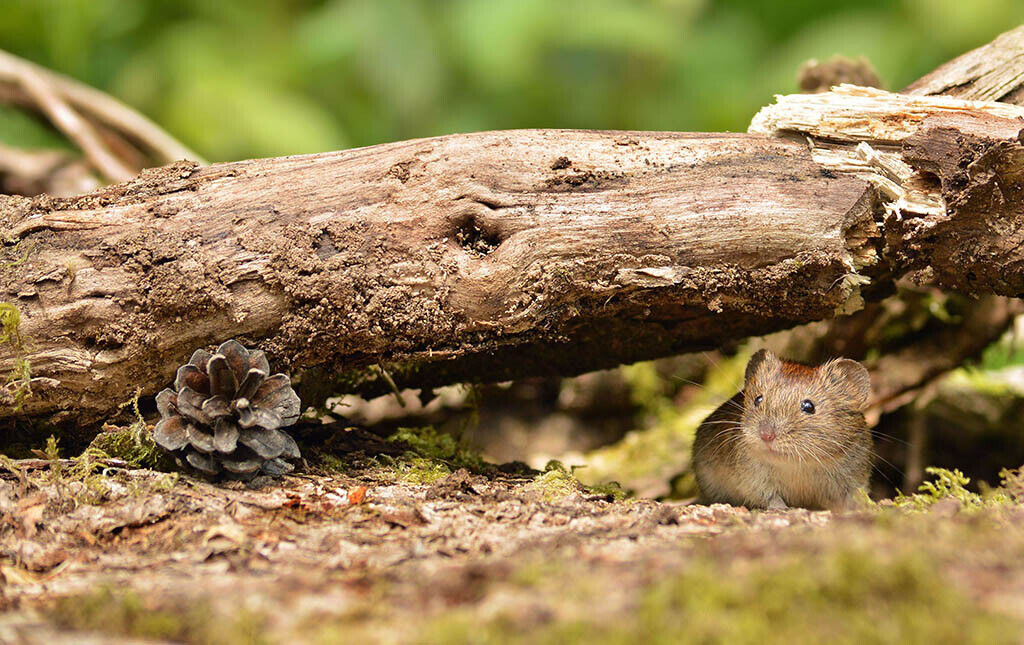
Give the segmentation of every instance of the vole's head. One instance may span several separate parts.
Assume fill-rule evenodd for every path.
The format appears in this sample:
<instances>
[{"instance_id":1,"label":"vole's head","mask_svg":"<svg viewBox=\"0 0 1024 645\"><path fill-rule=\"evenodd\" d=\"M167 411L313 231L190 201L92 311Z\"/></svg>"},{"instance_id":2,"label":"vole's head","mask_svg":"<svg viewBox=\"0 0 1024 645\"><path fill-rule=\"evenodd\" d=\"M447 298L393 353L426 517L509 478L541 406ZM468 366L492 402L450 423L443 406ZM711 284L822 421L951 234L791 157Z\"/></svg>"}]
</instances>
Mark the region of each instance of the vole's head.
<instances>
[{"instance_id":1,"label":"vole's head","mask_svg":"<svg viewBox=\"0 0 1024 645\"><path fill-rule=\"evenodd\" d=\"M854 360L837 359L815 367L782 360L767 350L761 350L750 359L745 374L743 422L744 440L766 458L826 463L838 457L860 433L867 432L863 414L870 391L869 375L866 369Z\"/></svg>"}]
</instances>

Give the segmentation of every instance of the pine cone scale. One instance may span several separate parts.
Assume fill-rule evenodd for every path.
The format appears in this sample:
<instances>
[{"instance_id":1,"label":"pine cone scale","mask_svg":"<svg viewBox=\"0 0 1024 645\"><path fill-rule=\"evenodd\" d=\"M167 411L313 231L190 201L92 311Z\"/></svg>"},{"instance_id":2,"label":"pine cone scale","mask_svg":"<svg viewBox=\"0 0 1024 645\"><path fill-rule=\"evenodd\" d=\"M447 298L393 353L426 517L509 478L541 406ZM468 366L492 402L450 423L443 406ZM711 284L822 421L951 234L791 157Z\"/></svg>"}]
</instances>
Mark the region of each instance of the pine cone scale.
<instances>
[{"instance_id":1,"label":"pine cone scale","mask_svg":"<svg viewBox=\"0 0 1024 645\"><path fill-rule=\"evenodd\" d=\"M253 474L258 471L265 462L259 459L251 459L240 461L234 461L225 459L223 462L224 468L230 472L237 474Z\"/></svg>"},{"instance_id":2,"label":"pine cone scale","mask_svg":"<svg viewBox=\"0 0 1024 645\"><path fill-rule=\"evenodd\" d=\"M195 452L189 452L186 457L186 461L195 468L200 471L210 475L215 475L220 471L216 461L206 455Z\"/></svg>"},{"instance_id":3,"label":"pine cone scale","mask_svg":"<svg viewBox=\"0 0 1024 645\"><path fill-rule=\"evenodd\" d=\"M166 388L156 395L155 400L158 412L162 419L170 416L175 413L176 409L177 396L175 392L168 388Z\"/></svg>"},{"instance_id":4,"label":"pine cone scale","mask_svg":"<svg viewBox=\"0 0 1024 645\"><path fill-rule=\"evenodd\" d=\"M192 424L186 424L186 434L189 442L193 448L203 453L212 453L215 449L213 435L204 432Z\"/></svg>"},{"instance_id":5,"label":"pine cone scale","mask_svg":"<svg viewBox=\"0 0 1024 645\"><path fill-rule=\"evenodd\" d=\"M218 452L226 454L230 454L236 451L239 434L239 430L236 424L228 418L222 418L217 420L215 425L214 440L215 447Z\"/></svg>"},{"instance_id":6,"label":"pine cone scale","mask_svg":"<svg viewBox=\"0 0 1024 645\"><path fill-rule=\"evenodd\" d=\"M189 361L190 364L200 369L205 375L207 368L207 364L212 355L208 351L201 349L197 349L192 355Z\"/></svg>"},{"instance_id":7,"label":"pine cone scale","mask_svg":"<svg viewBox=\"0 0 1024 645\"><path fill-rule=\"evenodd\" d=\"M241 381L250 367L250 353L243 345L233 340L229 340L218 347L217 354L223 356L237 381Z\"/></svg>"},{"instance_id":8,"label":"pine cone scale","mask_svg":"<svg viewBox=\"0 0 1024 645\"><path fill-rule=\"evenodd\" d=\"M223 417L228 417L232 416L230 402L224 397L217 395L204 400L201 406L201 410L211 419L216 421Z\"/></svg>"},{"instance_id":9,"label":"pine cone scale","mask_svg":"<svg viewBox=\"0 0 1024 645\"><path fill-rule=\"evenodd\" d=\"M173 416L167 418L161 419L156 425L153 432L155 441L162 446L169 450L179 450L188 444L188 440L185 423L181 417L177 416Z\"/></svg>"},{"instance_id":10,"label":"pine cone scale","mask_svg":"<svg viewBox=\"0 0 1024 645\"><path fill-rule=\"evenodd\" d=\"M186 417L194 420L203 425L209 425L211 420L202 409L204 398L201 394L186 386L179 390L176 403L177 410Z\"/></svg>"},{"instance_id":11,"label":"pine cone scale","mask_svg":"<svg viewBox=\"0 0 1024 645\"><path fill-rule=\"evenodd\" d=\"M294 470L294 466L279 458L275 458L264 463L261 470L270 475L283 475Z\"/></svg>"},{"instance_id":12,"label":"pine cone scale","mask_svg":"<svg viewBox=\"0 0 1024 645\"><path fill-rule=\"evenodd\" d=\"M214 395L219 395L228 398L233 398L237 390L238 384L234 374L223 355L216 354L208 361L208 373L210 381L210 393Z\"/></svg>"},{"instance_id":13,"label":"pine cone scale","mask_svg":"<svg viewBox=\"0 0 1024 645\"><path fill-rule=\"evenodd\" d=\"M270 373L270 366L265 354L262 350L255 350L250 352L249 361L249 368L260 370L265 375Z\"/></svg>"},{"instance_id":14,"label":"pine cone scale","mask_svg":"<svg viewBox=\"0 0 1024 645\"><path fill-rule=\"evenodd\" d=\"M179 367L174 384L175 390L179 390L183 387L189 387L194 390L200 392L209 392L209 380L206 374L201 371L198 367L188 364Z\"/></svg>"},{"instance_id":15,"label":"pine cone scale","mask_svg":"<svg viewBox=\"0 0 1024 645\"><path fill-rule=\"evenodd\" d=\"M258 389L266 379L268 372L260 370L256 368L251 368L245 375L238 387L237 392L237 396L241 398L251 399L255 396Z\"/></svg>"}]
</instances>

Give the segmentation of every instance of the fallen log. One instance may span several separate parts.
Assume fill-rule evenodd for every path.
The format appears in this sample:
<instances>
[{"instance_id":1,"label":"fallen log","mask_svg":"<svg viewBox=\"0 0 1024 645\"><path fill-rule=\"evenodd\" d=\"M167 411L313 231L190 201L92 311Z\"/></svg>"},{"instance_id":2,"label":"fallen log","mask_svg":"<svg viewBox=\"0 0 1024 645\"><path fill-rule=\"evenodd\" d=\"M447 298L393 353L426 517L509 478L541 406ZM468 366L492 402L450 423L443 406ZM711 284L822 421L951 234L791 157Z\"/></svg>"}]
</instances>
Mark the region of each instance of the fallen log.
<instances>
[{"instance_id":1,"label":"fallen log","mask_svg":"<svg viewBox=\"0 0 1024 645\"><path fill-rule=\"evenodd\" d=\"M864 294L890 290L894 276L939 277L943 283L975 293L1017 294L1024 282L1014 236L1021 226L1015 170L1022 107L891 94L861 88L846 88L812 97L787 97L755 118L752 135L527 130L456 135L333 153L198 167L187 162L145 173L133 181L74 199L0 197L1 296L20 310L22 343L0 348L0 371L8 373L19 359L31 366L31 397L0 409L0 417L49 415L52 420L94 421L124 402L138 386L147 394L163 386L191 349L237 335L259 345L283 369L302 374L304 400L311 402L332 391L379 393L394 383L412 387L550 374L567 375L706 347L856 310ZM959 270L962 224L972 226L972 277ZM947 163L953 144L960 163Z\"/></svg>"},{"instance_id":2,"label":"fallen log","mask_svg":"<svg viewBox=\"0 0 1024 645\"><path fill-rule=\"evenodd\" d=\"M802 145L756 135L520 131L461 135L326 154L197 167L187 163L146 173L139 180L75 199L4 199L0 204L0 226L16 244L7 244L1 262L23 261L0 277L0 289L17 302L34 391L22 410L30 414L74 406L77 412L110 410L138 385L148 393L165 383L190 349L233 335L255 339L286 370L326 365L326 371L382 365L402 385L431 385L463 380L503 380L530 374L570 374L721 343L725 340L825 317L859 307L857 271L872 260L874 194L866 181L824 175Z\"/></svg>"}]
</instances>

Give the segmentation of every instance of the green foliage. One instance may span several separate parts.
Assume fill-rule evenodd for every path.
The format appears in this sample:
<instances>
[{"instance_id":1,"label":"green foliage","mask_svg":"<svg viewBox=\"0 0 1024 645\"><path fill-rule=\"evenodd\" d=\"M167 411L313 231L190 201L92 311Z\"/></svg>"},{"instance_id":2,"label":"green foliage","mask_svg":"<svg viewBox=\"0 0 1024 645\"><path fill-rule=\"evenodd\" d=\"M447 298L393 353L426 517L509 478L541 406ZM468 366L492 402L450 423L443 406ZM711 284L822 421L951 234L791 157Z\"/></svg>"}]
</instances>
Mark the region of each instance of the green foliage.
<instances>
[{"instance_id":1,"label":"green foliage","mask_svg":"<svg viewBox=\"0 0 1024 645\"><path fill-rule=\"evenodd\" d=\"M22 340L20 334L20 323L21 321L20 312L17 307L10 303L4 302L0 302L0 344L7 343L11 344L16 350L20 350L22 346Z\"/></svg>"},{"instance_id":2,"label":"green foliage","mask_svg":"<svg viewBox=\"0 0 1024 645\"><path fill-rule=\"evenodd\" d=\"M0 301L0 344L10 344L14 351L14 357L12 370L5 380L0 382L0 388L6 387L9 393L14 411L19 411L27 398L31 395L31 370L29 361L22 356L23 342L20 332L21 317L18 308L10 303Z\"/></svg>"},{"instance_id":3,"label":"green foliage","mask_svg":"<svg viewBox=\"0 0 1024 645\"><path fill-rule=\"evenodd\" d=\"M415 484L431 484L451 474L452 470L447 464L426 458L407 455L406 457L395 462L394 467L400 481Z\"/></svg>"},{"instance_id":4,"label":"green foliage","mask_svg":"<svg viewBox=\"0 0 1024 645\"><path fill-rule=\"evenodd\" d=\"M59 463L60 457L59 438L51 434L47 439L45 447L42 452L42 456L52 462Z\"/></svg>"},{"instance_id":5,"label":"green foliage","mask_svg":"<svg viewBox=\"0 0 1024 645\"><path fill-rule=\"evenodd\" d=\"M690 497L697 493L694 477L676 476L687 469L693 438L700 422L720 404L735 394L741 385L745 366L751 352L743 351L708 370L704 384L686 403L679 405L670 394L669 381L658 374L654 363L640 363L622 368L631 390L632 399L639 409L637 428L615 444L600 448L586 455L587 468L579 477L584 483L594 485L604 480L616 478L628 489L635 488L634 483L653 480L672 481L670 495L677 498Z\"/></svg>"},{"instance_id":6,"label":"green foliage","mask_svg":"<svg viewBox=\"0 0 1024 645\"><path fill-rule=\"evenodd\" d=\"M550 460L543 471L531 483L527 485L527 489L539 492L545 501L553 501L580 492L583 487L573 475L572 471L556 460Z\"/></svg>"},{"instance_id":7,"label":"green foliage","mask_svg":"<svg viewBox=\"0 0 1024 645\"><path fill-rule=\"evenodd\" d=\"M70 459L62 459L58 438L51 434L42 450L33 450L36 455L51 462L48 469L28 478L31 483L34 476L57 487L62 503L72 507L97 504L107 501L115 489L122 490L127 489L130 494L143 494L151 492L153 488L164 490L171 488L178 480L178 473L170 473L153 482L140 481L107 473L107 465L103 462L111 457L105 452L91 444L82 454ZM4 466L13 472L19 472L14 463L7 461Z\"/></svg>"},{"instance_id":8,"label":"green foliage","mask_svg":"<svg viewBox=\"0 0 1024 645\"><path fill-rule=\"evenodd\" d=\"M1014 0L921 0L764 3L758 0L590 0L491 2L476 0L382 0L371 2L350 0L126 2L115 0L6 0L0 25L2 47L107 91L138 108L206 157L217 160L318 151L455 132L520 127L549 127L744 131L753 113L777 94L796 90L795 71L805 59L865 55L873 64L894 89L1024 20L1024 5ZM13 145L53 147L61 143L48 129L19 113L0 110L0 141Z\"/></svg>"},{"instance_id":9,"label":"green foliage","mask_svg":"<svg viewBox=\"0 0 1024 645\"><path fill-rule=\"evenodd\" d=\"M996 495L1000 493L1017 504L1024 503L1024 466L1016 469L1003 469L999 474L1001 482L1000 488L995 491Z\"/></svg>"},{"instance_id":10,"label":"green foliage","mask_svg":"<svg viewBox=\"0 0 1024 645\"><path fill-rule=\"evenodd\" d=\"M493 470L493 466L484 461L478 454L466 448L452 435L438 431L432 426L414 428L410 427L401 428L389 438L390 441L406 443L410 448L404 454L396 458L383 454L374 457L373 461L394 472L395 478L399 481L418 484L430 484L461 468L477 473ZM346 466L342 461L331 462L341 471L345 471Z\"/></svg>"}]
</instances>

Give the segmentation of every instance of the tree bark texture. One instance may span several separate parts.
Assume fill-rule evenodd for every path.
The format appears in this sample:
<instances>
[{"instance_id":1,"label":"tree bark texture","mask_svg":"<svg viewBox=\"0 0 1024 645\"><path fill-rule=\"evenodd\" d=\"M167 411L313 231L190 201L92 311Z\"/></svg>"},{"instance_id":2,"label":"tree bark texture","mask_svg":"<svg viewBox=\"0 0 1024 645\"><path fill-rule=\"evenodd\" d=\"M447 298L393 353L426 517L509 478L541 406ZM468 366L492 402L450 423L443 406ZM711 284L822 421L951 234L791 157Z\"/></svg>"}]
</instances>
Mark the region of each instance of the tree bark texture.
<instances>
[{"instance_id":1,"label":"tree bark texture","mask_svg":"<svg viewBox=\"0 0 1024 645\"><path fill-rule=\"evenodd\" d=\"M0 197L1 297L21 311L20 341L0 347L0 372L9 372L19 358L32 366L31 394L16 414L94 422L129 398L138 386L147 394L164 386L192 349L236 336L267 351L276 367L301 375L304 400L315 401L326 391L382 392L392 380L402 387L580 372L691 350L857 310L864 295L891 288L892 279L906 274L974 293L1018 294L1022 289L1019 136L1024 108L845 87L831 93L785 97L755 118L750 135L526 130L448 136L332 153L207 166L183 163L143 173L138 179L74 199Z\"/></svg>"}]
</instances>

